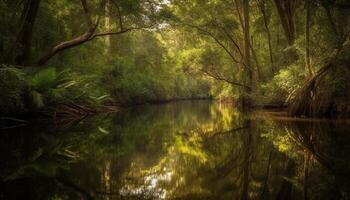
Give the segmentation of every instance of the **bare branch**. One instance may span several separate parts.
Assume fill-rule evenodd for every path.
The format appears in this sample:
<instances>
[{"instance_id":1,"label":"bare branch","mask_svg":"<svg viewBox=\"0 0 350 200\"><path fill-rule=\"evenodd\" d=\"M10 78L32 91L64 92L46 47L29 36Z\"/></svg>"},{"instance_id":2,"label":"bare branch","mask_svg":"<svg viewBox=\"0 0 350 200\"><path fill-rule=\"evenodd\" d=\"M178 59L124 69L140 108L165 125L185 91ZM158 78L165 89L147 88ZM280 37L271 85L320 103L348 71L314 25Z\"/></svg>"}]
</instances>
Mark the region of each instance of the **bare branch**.
<instances>
[{"instance_id":1,"label":"bare branch","mask_svg":"<svg viewBox=\"0 0 350 200\"><path fill-rule=\"evenodd\" d=\"M238 44L233 38L229 32L223 27L221 26L216 22L214 22L216 26L220 28L225 34L233 44L236 48L243 59L243 54Z\"/></svg>"},{"instance_id":2,"label":"bare branch","mask_svg":"<svg viewBox=\"0 0 350 200\"><path fill-rule=\"evenodd\" d=\"M204 69L198 69L202 72L208 76L215 79L215 80L222 81L223 81L232 85L238 86L240 87L244 87L249 89L250 87L247 86L241 83L236 82L228 79L216 73L211 72Z\"/></svg>"},{"instance_id":3,"label":"bare branch","mask_svg":"<svg viewBox=\"0 0 350 200\"><path fill-rule=\"evenodd\" d=\"M97 37L99 37L111 35L117 35L121 34L135 30L139 30L146 29L153 27L155 25L150 25L152 26L145 27L141 27L127 28L122 29L124 30L116 31L112 31L99 33L95 33L91 38L88 39L91 40L92 40L96 38Z\"/></svg>"},{"instance_id":4,"label":"bare branch","mask_svg":"<svg viewBox=\"0 0 350 200\"><path fill-rule=\"evenodd\" d=\"M184 24L184 25L194 28L203 33L204 33L209 36L213 39L214 39L216 43L222 47L227 54L231 57L233 61L237 63L242 64L232 53L222 42L209 31L206 30L198 26L197 26L190 24Z\"/></svg>"}]
</instances>

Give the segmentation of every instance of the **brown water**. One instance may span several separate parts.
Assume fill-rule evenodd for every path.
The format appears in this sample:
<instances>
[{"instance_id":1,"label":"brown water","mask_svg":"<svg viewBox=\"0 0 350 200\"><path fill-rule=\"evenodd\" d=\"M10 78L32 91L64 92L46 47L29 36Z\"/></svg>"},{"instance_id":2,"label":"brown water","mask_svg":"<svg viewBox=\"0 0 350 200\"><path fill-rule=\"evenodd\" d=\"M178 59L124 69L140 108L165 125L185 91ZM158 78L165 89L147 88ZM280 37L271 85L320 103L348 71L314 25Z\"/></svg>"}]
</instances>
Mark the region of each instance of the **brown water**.
<instances>
[{"instance_id":1,"label":"brown water","mask_svg":"<svg viewBox=\"0 0 350 200\"><path fill-rule=\"evenodd\" d=\"M230 106L208 101L185 101L160 105L148 105L122 111L118 113L90 118L68 128L61 124L55 128L42 122L39 125L4 131L0 134L1 161L0 170L1 180L0 199L192 199L279 199L283 200L294 199L350 199L350 125L345 122L316 121L316 122L280 120L259 114L243 115Z\"/></svg>"}]
</instances>

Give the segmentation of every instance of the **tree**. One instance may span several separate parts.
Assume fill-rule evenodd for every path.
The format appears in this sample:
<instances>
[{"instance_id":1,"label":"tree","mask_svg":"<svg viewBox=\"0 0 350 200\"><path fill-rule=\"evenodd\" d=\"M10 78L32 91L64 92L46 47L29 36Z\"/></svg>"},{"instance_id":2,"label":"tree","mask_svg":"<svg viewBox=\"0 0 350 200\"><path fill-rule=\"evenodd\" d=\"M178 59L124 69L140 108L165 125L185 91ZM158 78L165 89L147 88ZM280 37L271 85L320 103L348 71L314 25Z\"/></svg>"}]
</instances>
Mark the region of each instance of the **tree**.
<instances>
[{"instance_id":1,"label":"tree","mask_svg":"<svg viewBox=\"0 0 350 200\"><path fill-rule=\"evenodd\" d=\"M239 42L242 38L241 33L236 25L240 22L243 27L241 12L238 8L239 1L230 1L231 6L229 8L221 2L209 1L204 4L197 3L191 4L185 4L180 0L172 2L177 8L174 12L176 19L173 23L177 26L184 26L197 30L199 34L208 37L218 45L227 55L231 60L234 65L241 69L252 67L247 65L244 59L244 50L243 52L244 45ZM218 76L216 72L206 70L205 74L219 80L225 81L226 80L232 80L231 77ZM241 77L232 76L239 81L229 81L234 83L233 85L248 89L250 86L243 83L244 79ZM250 38L248 39L249 45L247 51L251 50ZM203 10L207 9L208 11L207 15L203 15ZM231 7L235 13L233 16Z\"/></svg>"},{"instance_id":2,"label":"tree","mask_svg":"<svg viewBox=\"0 0 350 200\"><path fill-rule=\"evenodd\" d=\"M97 6L96 17L93 17L93 14L86 0L81 0L81 6L83 10L85 22L87 26L85 31L80 35L76 37L59 43L50 48L45 54L36 61L37 66L43 65L50 59L58 53L65 50L72 48L85 43L99 37L118 35L129 32L135 30L149 28L153 27L155 24L154 17L156 4L152 1L144 2L140 0L133 2L123 2L113 1L107 4L109 1L101 0ZM106 5L114 6L116 13L117 19L116 30L109 30L98 32L103 28L100 28L101 24L101 18L105 14L104 9L106 9ZM131 6L132 10L129 10Z\"/></svg>"},{"instance_id":3,"label":"tree","mask_svg":"<svg viewBox=\"0 0 350 200\"><path fill-rule=\"evenodd\" d=\"M278 14L280 18L281 24L283 28L287 41L287 43L289 46L293 44L295 40L296 36L295 35L295 27L294 16L296 8L297 0L274 0L277 8Z\"/></svg>"},{"instance_id":4,"label":"tree","mask_svg":"<svg viewBox=\"0 0 350 200\"><path fill-rule=\"evenodd\" d=\"M17 35L15 44L13 50L12 49L13 58L12 58L14 63L19 65L28 64L31 53L32 44L31 46L32 39L32 35L35 22L41 0L28 0L24 2L24 6L20 19L19 27L19 31Z\"/></svg>"},{"instance_id":5,"label":"tree","mask_svg":"<svg viewBox=\"0 0 350 200\"><path fill-rule=\"evenodd\" d=\"M312 67L311 69L310 51L310 5L309 0L306 0L306 12L305 29L305 53L306 51L305 56L306 69L307 69L310 76L313 74Z\"/></svg>"},{"instance_id":6,"label":"tree","mask_svg":"<svg viewBox=\"0 0 350 200\"><path fill-rule=\"evenodd\" d=\"M272 45L271 32L269 27L268 18L267 20L266 5L266 0L257 0L257 1L259 8L260 11L263 17L264 22L264 26L266 30L268 42L269 51L269 55L271 67L271 71L273 75L274 74L276 73L275 65L274 67L273 50Z\"/></svg>"},{"instance_id":7,"label":"tree","mask_svg":"<svg viewBox=\"0 0 350 200\"><path fill-rule=\"evenodd\" d=\"M244 62L246 67L244 69L244 79L244 83L249 87L245 87L243 98L243 102L242 103L243 107L248 107L248 108L252 106L252 99L248 96L252 94L253 84L253 68L251 67L250 48L250 28L249 7L249 0L243 0L243 18L244 24L243 28L244 38Z\"/></svg>"}]
</instances>

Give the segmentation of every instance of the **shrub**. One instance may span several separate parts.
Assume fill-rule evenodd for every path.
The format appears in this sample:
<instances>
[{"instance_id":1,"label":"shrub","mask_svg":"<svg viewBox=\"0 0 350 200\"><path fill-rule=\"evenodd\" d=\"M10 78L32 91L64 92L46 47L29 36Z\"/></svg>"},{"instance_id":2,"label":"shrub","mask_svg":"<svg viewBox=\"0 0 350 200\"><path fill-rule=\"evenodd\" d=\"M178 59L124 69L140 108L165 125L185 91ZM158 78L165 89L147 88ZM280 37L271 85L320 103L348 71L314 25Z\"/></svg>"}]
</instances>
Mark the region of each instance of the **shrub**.
<instances>
[{"instance_id":1,"label":"shrub","mask_svg":"<svg viewBox=\"0 0 350 200\"><path fill-rule=\"evenodd\" d=\"M268 97L266 98L264 103L270 103L283 104L287 103L291 100L292 100L294 96L296 91L300 86L303 82L304 78L305 78L303 70L298 66L296 65L292 65L285 69L280 70L274 77L271 81L261 86L261 90L264 97Z\"/></svg>"},{"instance_id":2,"label":"shrub","mask_svg":"<svg viewBox=\"0 0 350 200\"><path fill-rule=\"evenodd\" d=\"M20 70L12 66L8 66L2 65L0 67L0 89L1 93L0 98L0 110L3 114L7 114L14 111L19 112L24 109L24 92L26 89L28 85L27 81L25 78L25 74Z\"/></svg>"}]
</instances>

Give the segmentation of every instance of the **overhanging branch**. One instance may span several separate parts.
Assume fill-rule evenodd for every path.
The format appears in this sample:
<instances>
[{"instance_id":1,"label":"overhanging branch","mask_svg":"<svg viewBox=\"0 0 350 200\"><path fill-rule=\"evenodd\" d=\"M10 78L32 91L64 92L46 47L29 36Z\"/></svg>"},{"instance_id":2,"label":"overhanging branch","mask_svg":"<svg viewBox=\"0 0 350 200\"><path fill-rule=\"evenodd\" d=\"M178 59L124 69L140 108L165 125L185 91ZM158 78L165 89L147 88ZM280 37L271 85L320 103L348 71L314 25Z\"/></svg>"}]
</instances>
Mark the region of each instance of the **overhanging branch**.
<instances>
[{"instance_id":1,"label":"overhanging branch","mask_svg":"<svg viewBox=\"0 0 350 200\"><path fill-rule=\"evenodd\" d=\"M219 81L223 81L232 85L233 85L246 88L249 89L251 88L241 83L230 80L225 77L222 76L216 73L211 72L203 69L198 69L202 72L208 76L214 79Z\"/></svg>"},{"instance_id":2,"label":"overhanging branch","mask_svg":"<svg viewBox=\"0 0 350 200\"><path fill-rule=\"evenodd\" d=\"M182 24L193 28L194 28L208 36L212 38L219 46L223 48L223 49L229 56L234 62L241 65L250 71L252 71L253 70L249 67L243 62L238 60L235 56L229 49L229 47L225 46L225 44L218 39L214 34L207 30L198 26L190 24ZM242 53L238 45L228 33L226 34L225 32L225 34L233 44L236 48L240 55L242 56ZM219 26L218 28L220 28Z\"/></svg>"},{"instance_id":3,"label":"overhanging branch","mask_svg":"<svg viewBox=\"0 0 350 200\"><path fill-rule=\"evenodd\" d=\"M101 17L101 15L98 16L96 22L94 23L90 12L88 8L88 5L86 0L81 0L82 9L83 9L85 17L85 19L88 25L88 29L82 34L72 39L65 41L59 43L51 48L41 57L40 57L36 63L38 66L43 65L58 53L60 52L77 46L92 40L98 37L108 36L113 35L117 35L132 31L133 30L145 29L150 28L154 26L154 24L150 25L151 26L140 27L124 28L121 15L119 13L120 25L120 30L116 31L110 31L98 33L96 33L96 31L99 25ZM107 1L106 0L102 0L100 5L100 9L103 9Z\"/></svg>"},{"instance_id":4,"label":"overhanging branch","mask_svg":"<svg viewBox=\"0 0 350 200\"><path fill-rule=\"evenodd\" d=\"M190 24L183 24L192 28L194 28L203 33L209 36L213 39L214 39L217 44L223 48L225 52L229 55L234 62L241 64L242 63L238 61L238 60L223 43L210 32L198 26L197 26Z\"/></svg>"}]
</instances>

